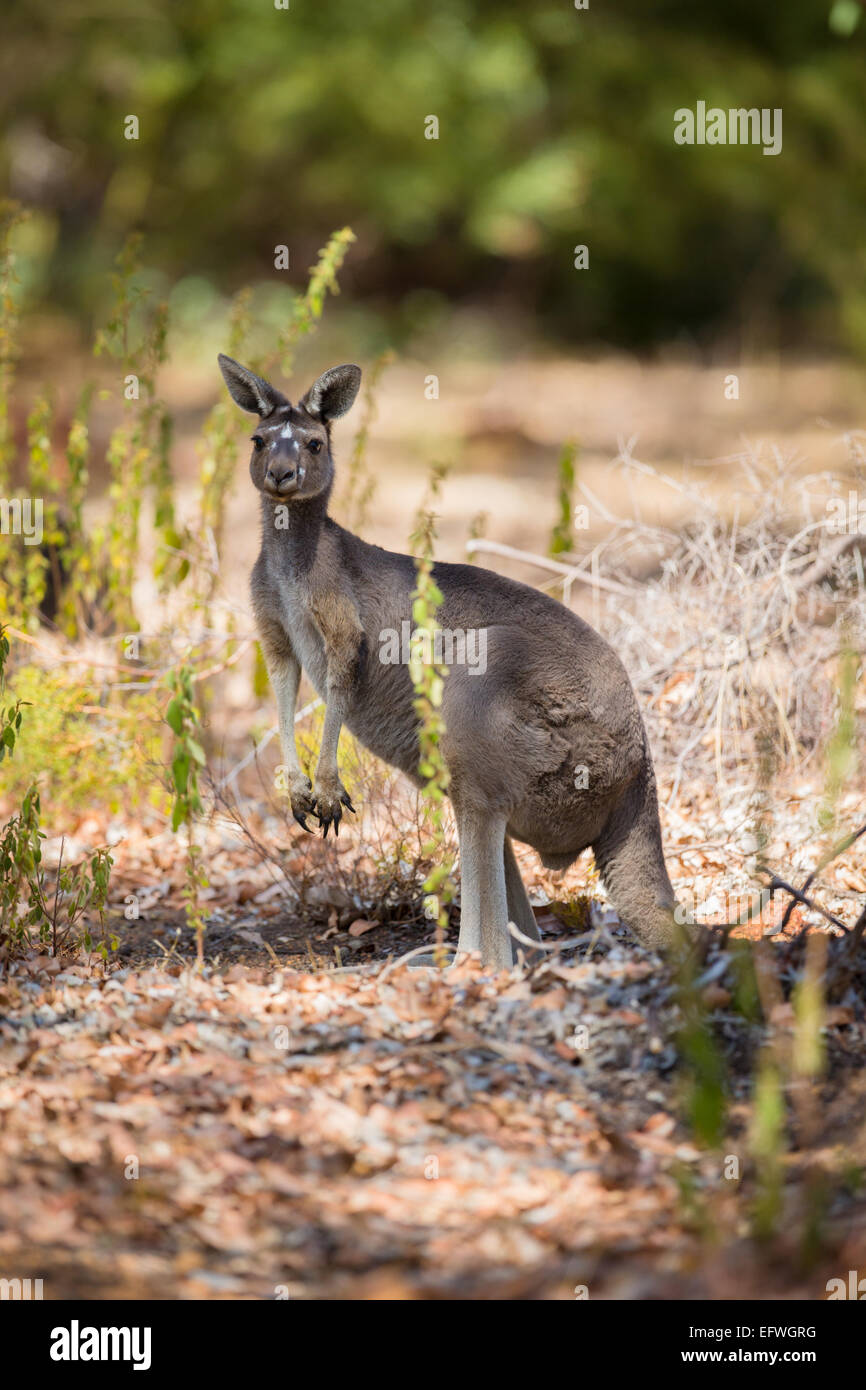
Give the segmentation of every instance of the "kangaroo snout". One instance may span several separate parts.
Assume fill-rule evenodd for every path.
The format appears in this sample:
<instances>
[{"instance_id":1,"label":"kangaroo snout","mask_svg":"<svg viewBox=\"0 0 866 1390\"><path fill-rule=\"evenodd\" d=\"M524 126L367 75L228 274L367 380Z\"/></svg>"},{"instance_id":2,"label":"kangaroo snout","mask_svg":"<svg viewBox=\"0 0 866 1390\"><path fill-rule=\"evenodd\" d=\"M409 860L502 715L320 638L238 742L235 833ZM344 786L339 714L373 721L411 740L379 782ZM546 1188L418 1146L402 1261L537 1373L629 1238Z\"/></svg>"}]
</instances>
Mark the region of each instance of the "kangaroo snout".
<instances>
[{"instance_id":1,"label":"kangaroo snout","mask_svg":"<svg viewBox=\"0 0 866 1390\"><path fill-rule=\"evenodd\" d=\"M265 477L265 485L272 491L282 495L292 490L298 480L298 470L294 464L275 463L268 468Z\"/></svg>"}]
</instances>

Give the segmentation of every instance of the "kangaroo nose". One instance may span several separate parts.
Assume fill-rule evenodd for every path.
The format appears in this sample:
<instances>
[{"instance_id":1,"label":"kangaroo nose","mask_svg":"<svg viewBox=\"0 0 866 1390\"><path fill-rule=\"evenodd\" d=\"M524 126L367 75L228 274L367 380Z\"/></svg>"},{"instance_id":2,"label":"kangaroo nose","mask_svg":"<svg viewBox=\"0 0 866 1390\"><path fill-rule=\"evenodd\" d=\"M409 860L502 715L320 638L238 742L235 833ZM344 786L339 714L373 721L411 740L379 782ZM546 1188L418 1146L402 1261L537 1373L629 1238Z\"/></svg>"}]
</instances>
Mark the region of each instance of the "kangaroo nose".
<instances>
[{"instance_id":1,"label":"kangaroo nose","mask_svg":"<svg viewBox=\"0 0 866 1390\"><path fill-rule=\"evenodd\" d=\"M267 470L266 481L273 488L279 490L283 484L294 481L296 474L295 466L283 466L277 465L276 468L271 467Z\"/></svg>"}]
</instances>

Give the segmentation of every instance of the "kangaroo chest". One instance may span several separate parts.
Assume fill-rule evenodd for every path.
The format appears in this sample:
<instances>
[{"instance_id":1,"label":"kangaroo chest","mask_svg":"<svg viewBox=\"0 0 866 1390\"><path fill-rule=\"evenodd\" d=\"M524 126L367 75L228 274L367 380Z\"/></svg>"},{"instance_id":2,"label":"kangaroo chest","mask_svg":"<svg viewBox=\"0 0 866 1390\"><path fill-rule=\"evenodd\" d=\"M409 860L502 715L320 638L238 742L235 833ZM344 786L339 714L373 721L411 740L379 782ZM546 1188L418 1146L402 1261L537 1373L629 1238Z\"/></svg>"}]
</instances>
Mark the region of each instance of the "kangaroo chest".
<instances>
[{"instance_id":1,"label":"kangaroo chest","mask_svg":"<svg viewBox=\"0 0 866 1390\"><path fill-rule=\"evenodd\" d=\"M322 635L310 614L308 597L293 584L282 584L279 589L279 611L282 624L289 637L296 657L319 695L324 697L326 692L327 659Z\"/></svg>"}]
</instances>

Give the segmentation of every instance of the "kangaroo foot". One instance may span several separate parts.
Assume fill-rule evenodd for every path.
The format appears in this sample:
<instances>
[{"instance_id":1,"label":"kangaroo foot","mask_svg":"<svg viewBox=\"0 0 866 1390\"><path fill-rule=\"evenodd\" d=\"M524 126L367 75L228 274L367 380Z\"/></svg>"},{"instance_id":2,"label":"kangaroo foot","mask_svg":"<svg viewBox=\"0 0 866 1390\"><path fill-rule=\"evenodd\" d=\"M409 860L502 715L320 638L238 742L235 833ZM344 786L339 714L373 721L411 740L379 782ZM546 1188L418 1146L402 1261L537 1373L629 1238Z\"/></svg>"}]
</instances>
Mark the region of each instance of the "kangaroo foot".
<instances>
[{"instance_id":1,"label":"kangaroo foot","mask_svg":"<svg viewBox=\"0 0 866 1390\"><path fill-rule=\"evenodd\" d=\"M297 773L289 786L289 795L292 812L295 820L305 831L310 831L314 828L307 824L306 817L316 813L316 799L312 792L312 781L302 773Z\"/></svg>"},{"instance_id":2,"label":"kangaroo foot","mask_svg":"<svg viewBox=\"0 0 866 1390\"><path fill-rule=\"evenodd\" d=\"M317 817L323 830L323 838L327 837L329 827L333 823L335 836L339 834L339 827L343 814L343 807L354 813L355 809L344 786L338 778L324 782L317 779L313 792L315 800L314 813Z\"/></svg>"}]
</instances>

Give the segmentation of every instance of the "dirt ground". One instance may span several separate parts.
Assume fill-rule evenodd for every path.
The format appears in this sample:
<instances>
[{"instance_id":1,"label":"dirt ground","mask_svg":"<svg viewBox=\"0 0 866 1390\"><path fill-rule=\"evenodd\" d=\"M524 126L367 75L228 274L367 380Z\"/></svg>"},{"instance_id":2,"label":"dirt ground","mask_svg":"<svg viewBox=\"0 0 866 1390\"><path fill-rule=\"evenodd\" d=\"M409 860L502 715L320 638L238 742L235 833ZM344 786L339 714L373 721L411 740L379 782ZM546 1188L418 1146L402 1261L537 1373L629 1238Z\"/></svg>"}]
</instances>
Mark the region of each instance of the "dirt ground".
<instances>
[{"instance_id":1,"label":"dirt ground","mask_svg":"<svg viewBox=\"0 0 866 1390\"><path fill-rule=\"evenodd\" d=\"M743 1156L742 1186L723 1177L723 1155L695 1148L678 1115L683 1079L671 1037L675 1012L668 974L617 927L582 933L574 950L529 974L491 976L470 965L446 976L398 966L380 974L310 972L235 963L196 976L180 953L154 967L137 945L119 970L33 957L3 980L0 1259L4 1269L43 1278L49 1298L275 1298L310 1299L823 1297L826 1279L861 1262L866 1249L866 1201L838 1178L821 1206L822 1255L809 1256L804 1243L803 1169L862 1157L864 1021L841 1014L830 1031L831 1066L821 1093L823 1125L818 1148L786 1159L785 1218L776 1237L762 1246L749 1230L747 1192L755 1186L745 1142L746 1103L735 1099L726 1156ZM734 1051L752 1048L738 1019L721 1011L716 1023ZM388 937L374 953L405 944Z\"/></svg>"},{"instance_id":2,"label":"dirt ground","mask_svg":"<svg viewBox=\"0 0 866 1390\"><path fill-rule=\"evenodd\" d=\"M195 942L179 907L145 905L138 921L124 920L122 903L154 877L120 870L109 927L120 940L112 962L31 955L8 968L0 984L0 1267L45 1281L46 1298L541 1299L821 1298L837 1271L858 1268L866 1255L866 1199L853 1173L866 1159L863 987L854 985L827 1014L827 1066L818 1089L820 1124L796 1112L794 1148L782 1157L780 1222L772 1239L757 1239L751 1216L761 1176L749 1139L751 1076L766 1034L734 1010L721 939L710 944L701 977L731 1089L727 1133L720 1150L697 1146L686 1122L688 1079L677 1034L683 1020L672 970L638 945L597 900L574 895L535 909L548 954L542 964L497 975L470 964L443 974L399 962L431 929L416 920L376 924L318 901L304 917L278 901L228 903L218 891L205 938L206 973L195 973ZM794 1025L790 1004L780 1003L771 1032L784 1047ZM770 945L779 961L796 960L797 924ZM161 866L180 883L183 868L155 849ZM821 1229L817 1252L809 1244L814 1223ZM724 1176L733 1154L738 1180Z\"/></svg>"}]
</instances>

